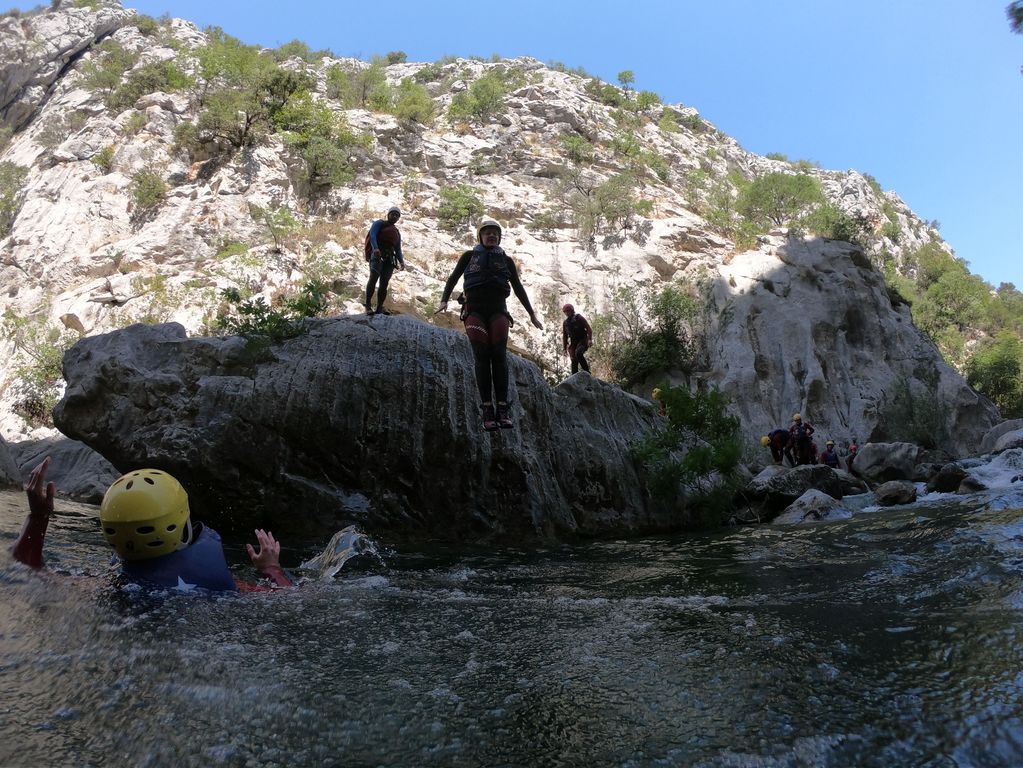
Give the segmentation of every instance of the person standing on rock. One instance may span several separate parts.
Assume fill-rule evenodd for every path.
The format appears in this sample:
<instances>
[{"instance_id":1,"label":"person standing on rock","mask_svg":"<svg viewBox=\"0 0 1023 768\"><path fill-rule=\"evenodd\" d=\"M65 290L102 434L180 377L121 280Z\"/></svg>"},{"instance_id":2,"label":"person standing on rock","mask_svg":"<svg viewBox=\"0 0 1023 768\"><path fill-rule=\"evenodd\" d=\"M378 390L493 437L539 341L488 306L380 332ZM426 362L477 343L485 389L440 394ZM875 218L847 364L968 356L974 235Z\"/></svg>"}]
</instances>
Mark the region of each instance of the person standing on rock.
<instances>
[{"instance_id":1,"label":"person standing on rock","mask_svg":"<svg viewBox=\"0 0 1023 768\"><path fill-rule=\"evenodd\" d=\"M835 444L833 440L828 440L826 443L826 449L820 457L820 463L835 469L839 468L840 463L838 455L835 448Z\"/></svg>"},{"instance_id":2,"label":"person standing on rock","mask_svg":"<svg viewBox=\"0 0 1023 768\"><path fill-rule=\"evenodd\" d=\"M482 403L483 427L488 431L512 427L508 401L507 339L512 322L506 306L506 298L513 292L527 311L533 326L542 330L543 326L537 318L519 278L515 263L500 246L502 229L496 219L484 218L477 227L477 246L462 254L447 281L437 311L444 312L455 286L464 275L464 303L461 315L474 357L476 380Z\"/></svg>"},{"instance_id":3,"label":"person standing on rock","mask_svg":"<svg viewBox=\"0 0 1023 768\"><path fill-rule=\"evenodd\" d=\"M853 463L858 451L858 445L855 437L853 437L850 442L848 449L847 464L847 470L851 473L853 469Z\"/></svg>"},{"instance_id":4,"label":"person standing on rock","mask_svg":"<svg viewBox=\"0 0 1023 768\"><path fill-rule=\"evenodd\" d=\"M584 356L585 352L592 346L592 329L585 317L575 312L574 307L571 303L566 303L563 308L563 312L566 316L563 326L563 353L571 358L571 374L577 373L580 367L588 373L590 372L590 367Z\"/></svg>"},{"instance_id":5,"label":"person standing on rock","mask_svg":"<svg viewBox=\"0 0 1023 768\"><path fill-rule=\"evenodd\" d=\"M812 424L803 421L800 413L796 412L792 418L793 422L789 429L791 441L797 465L801 465L814 463L812 436L814 432Z\"/></svg>"},{"instance_id":6,"label":"person standing on rock","mask_svg":"<svg viewBox=\"0 0 1023 768\"><path fill-rule=\"evenodd\" d=\"M366 288L365 310L368 315L374 315L372 305L373 295L379 281L375 313L386 315L390 314L384 307L388 285L395 268L405 270L405 264L401 246L401 236L396 224L401 216L401 211L397 206L393 206L386 212L386 218L374 221L369 230L366 244L367 258L370 263L370 275Z\"/></svg>"},{"instance_id":7,"label":"person standing on rock","mask_svg":"<svg viewBox=\"0 0 1023 768\"><path fill-rule=\"evenodd\" d=\"M124 577L132 583L155 588L188 591L199 589L215 592L266 591L266 587L236 581L229 570L219 535L210 528L191 519L186 492L174 477L160 470L143 469L128 473L114 482L106 492L100 508L100 523L104 536L118 554ZM43 568L43 543L53 509L55 485L45 479L51 461L48 456L32 472L26 490L30 510L22 531L10 551L16 560L36 569ZM293 583L279 564L280 545L269 531L255 530L259 549L246 545L252 564L278 587L292 587Z\"/></svg>"}]
</instances>

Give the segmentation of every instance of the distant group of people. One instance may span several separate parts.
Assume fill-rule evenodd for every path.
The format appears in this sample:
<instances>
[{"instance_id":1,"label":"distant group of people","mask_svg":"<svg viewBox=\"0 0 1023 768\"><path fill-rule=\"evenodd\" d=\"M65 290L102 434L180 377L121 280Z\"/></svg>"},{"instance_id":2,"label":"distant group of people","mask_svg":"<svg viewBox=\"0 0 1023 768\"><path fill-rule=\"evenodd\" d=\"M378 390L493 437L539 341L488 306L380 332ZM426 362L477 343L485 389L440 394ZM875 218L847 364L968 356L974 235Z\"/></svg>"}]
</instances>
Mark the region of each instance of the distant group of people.
<instances>
[{"instance_id":1,"label":"distant group of people","mask_svg":"<svg viewBox=\"0 0 1023 768\"><path fill-rule=\"evenodd\" d=\"M462 254L448 278L437 311L445 312L458 281L463 280L460 316L473 353L476 383L481 400L483 429L489 431L512 428L513 424L508 396L507 342L513 321L507 307L507 299L513 292L527 312L531 322L538 329L544 329L520 280L515 262L501 247L503 229L498 221L485 217L476 227L477 245ZM384 306L389 281L395 269L404 270L405 264L397 223L401 216L401 210L396 205L387 211L385 219L374 221L366 237L365 250L371 274L366 287L365 307L367 314L390 314ZM572 373L591 370L584 353L592 347L592 328L586 319L568 302L562 309L565 316L562 331L563 352L570 360ZM376 291L376 308L372 306Z\"/></svg>"},{"instance_id":2,"label":"distant group of people","mask_svg":"<svg viewBox=\"0 0 1023 768\"><path fill-rule=\"evenodd\" d=\"M839 469L842 463L839 457L833 440L828 439L825 444L825 450L821 453L812 437L815 431L812 424L802 419L801 413L796 412L792 418L792 424L787 428L778 428L761 437L761 445L770 449L775 464L783 464L787 458L790 466L821 464ZM851 472L853 460L858 450L856 439L852 437L846 459L846 466Z\"/></svg>"}]
</instances>

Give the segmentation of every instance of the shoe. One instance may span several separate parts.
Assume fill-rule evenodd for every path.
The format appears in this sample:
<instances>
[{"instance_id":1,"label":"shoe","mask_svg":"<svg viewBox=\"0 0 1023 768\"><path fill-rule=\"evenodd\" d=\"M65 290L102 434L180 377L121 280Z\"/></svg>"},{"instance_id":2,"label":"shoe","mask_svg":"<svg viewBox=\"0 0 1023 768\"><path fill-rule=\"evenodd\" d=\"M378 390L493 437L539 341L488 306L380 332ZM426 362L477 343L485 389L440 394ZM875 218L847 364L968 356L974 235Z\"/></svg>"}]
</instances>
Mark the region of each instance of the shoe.
<instances>
[{"instance_id":1,"label":"shoe","mask_svg":"<svg viewBox=\"0 0 1023 768\"><path fill-rule=\"evenodd\" d=\"M510 429L513 427L513 423L509 415L509 406L505 403L498 403L497 408L497 422L500 428L505 429Z\"/></svg>"},{"instance_id":2,"label":"shoe","mask_svg":"<svg viewBox=\"0 0 1023 768\"><path fill-rule=\"evenodd\" d=\"M393 313L385 309L379 308L376 310L376 314L380 315L389 316Z\"/></svg>"},{"instance_id":3,"label":"shoe","mask_svg":"<svg viewBox=\"0 0 1023 768\"><path fill-rule=\"evenodd\" d=\"M497 420L495 414L494 406L490 404L483 404L483 427L485 431L494 431L500 428Z\"/></svg>"},{"instance_id":4,"label":"shoe","mask_svg":"<svg viewBox=\"0 0 1023 768\"><path fill-rule=\"evenodd\" d=\"M372 308L368 306L365 307L366 315L371 316L375 314Z\"/></svg>"}]
</instances>

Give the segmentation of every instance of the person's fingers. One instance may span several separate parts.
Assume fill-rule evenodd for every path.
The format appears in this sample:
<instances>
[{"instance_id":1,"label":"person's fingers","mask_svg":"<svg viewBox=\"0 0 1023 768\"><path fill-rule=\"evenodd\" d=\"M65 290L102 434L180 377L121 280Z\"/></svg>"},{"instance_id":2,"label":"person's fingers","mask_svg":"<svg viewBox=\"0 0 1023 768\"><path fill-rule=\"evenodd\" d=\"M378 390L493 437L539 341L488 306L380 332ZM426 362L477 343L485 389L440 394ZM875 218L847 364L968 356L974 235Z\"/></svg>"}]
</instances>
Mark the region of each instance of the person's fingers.
<instances>
[{"instance_id":1,"label":"person's fingers","mask_svg":"<svg viewBox=\"0 0 1023 768\"><path fill-rule=\"evenodd\" d=\"M254 559L258 556L252 545L247 543L246 545L246 549L250 559Z\"/></svg>"},{"instance_id":2,"label":"person's fingers","mask_svg":"<svg viewBox=\"0 0 1023 768\"><path fill-rule=\"evenodd\" d=\"M51 481L46 485L46 500L48 505L52 507L54 497L55 493L55 483Z\"/></svg>"}]
</instances>

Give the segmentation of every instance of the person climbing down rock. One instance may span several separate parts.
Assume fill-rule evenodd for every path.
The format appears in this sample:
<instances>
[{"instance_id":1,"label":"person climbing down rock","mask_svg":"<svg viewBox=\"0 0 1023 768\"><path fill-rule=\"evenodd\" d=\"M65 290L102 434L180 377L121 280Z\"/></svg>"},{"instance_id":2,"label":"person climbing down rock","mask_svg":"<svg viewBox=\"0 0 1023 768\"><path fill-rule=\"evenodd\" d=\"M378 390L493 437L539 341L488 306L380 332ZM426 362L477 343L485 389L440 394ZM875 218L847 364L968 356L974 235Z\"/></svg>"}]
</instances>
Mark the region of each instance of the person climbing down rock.
<instances>
[{"instance_id":1,"label":"person climbing down rock","mask_svg":"<svg viewBox=\"0 0 1023 768\"><path fill-rule=\"evenodd\" d=\"M508 398L507 339L512 321L506 306L506 298L513 292L527 311L533 325L542 331L543 325L537 318L519 278L515 263L500 246L502 229L496 219L484 218L477 227L477 246L461 255L446 283L437 312L444 312L456 284L464 277L464 302L461 315L474 357L476 381L482 403L483 427L488 431L512 427Z\"/></svg>"},{"instance_id":2,"label":"person climbing down rock","mask_svg":"<svg viewBox=\"0 0 1023 768\"><path fill-rule=\"evenodd\" d=\"M563 312L566 316L563 326L563 352L570 357L572 374L577 373L580 367L589 373L590 368L584 354L592 345L592 328L586 319L580 314L575 312L574 306L570 303L566 303L563 308Z\"/></svg>"},{"instance_id":3,"label":"person climbing down rock","mask_svg":"<svg viewBox=\"0 0 1023 768\"><path fill-rule=\"evenodd\" d=\"M788 457L790 466L795 466L795 461L791 449L792 445L789 431L783 428L777 428L761 438L761 445L764 447L769 447L775 464L784 465L784 458Z\"/></svg>"},{"instance_id":4,"label":"person climbing down rock","mask_svg":"<svg viewBox=\"0 0 1023 768\"><path fill-rule=\"evenodd\" d=\"M375 313L386 315L391 314L383 307L387 294L387 287L395 269L405 270L405 264L401 244L401 236L396 224L401 216L401 211L397 206L393 206L386 212L386 218L374 221L367 234L365 247L366 257L370 265L370 275L366 288L365 310L367 314L373 315L372 300L379 278L379 285Z\"/></svg>"}]
</instances>

